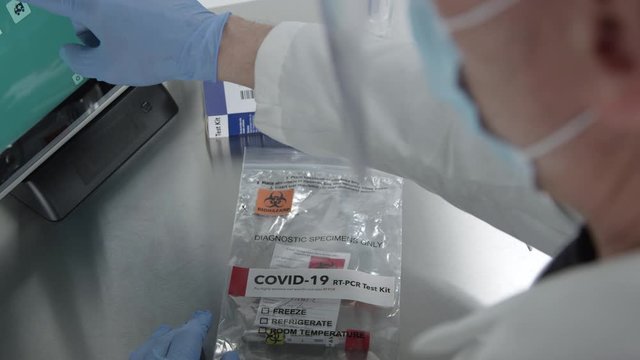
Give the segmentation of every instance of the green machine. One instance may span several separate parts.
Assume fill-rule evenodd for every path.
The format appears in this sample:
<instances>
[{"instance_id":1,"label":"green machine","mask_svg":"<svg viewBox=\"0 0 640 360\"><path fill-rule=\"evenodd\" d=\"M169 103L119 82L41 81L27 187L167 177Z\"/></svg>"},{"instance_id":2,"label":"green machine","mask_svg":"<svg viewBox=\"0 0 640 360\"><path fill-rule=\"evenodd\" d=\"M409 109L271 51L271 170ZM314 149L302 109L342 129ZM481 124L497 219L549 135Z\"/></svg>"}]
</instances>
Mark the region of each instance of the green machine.
<instances>
[{"instance_id":1,"label":"green machine","mask_svg":"<svg viewBox=\"0 0 640 360\"><path fill-rule=\"evenodd\" d=\"M0 200L9 194L48 220L61 221L125 162L178 112L177 105L163 85L139 87L115 86L76 74L60 59L59 50L64 44L81 42L69 19L55 15L17 0L0 0Z\"/></svg>"},{"instance_id":2,"label":"green machine","mask_svg":"<svg viewBox=\"0 0 640 360\"><path fill-rule=\"evenodd\" d=\"M1 5L0 11L0 149L4 149L15 141L64 100L86 81L82 76L73 73L63 62L58 55L59 49L63 44L79 42L76 36L72 25L68 19L50 14L41 9L13 0ZM45 36L47 41L38 41Z\"/></svg>"}]
</instances>

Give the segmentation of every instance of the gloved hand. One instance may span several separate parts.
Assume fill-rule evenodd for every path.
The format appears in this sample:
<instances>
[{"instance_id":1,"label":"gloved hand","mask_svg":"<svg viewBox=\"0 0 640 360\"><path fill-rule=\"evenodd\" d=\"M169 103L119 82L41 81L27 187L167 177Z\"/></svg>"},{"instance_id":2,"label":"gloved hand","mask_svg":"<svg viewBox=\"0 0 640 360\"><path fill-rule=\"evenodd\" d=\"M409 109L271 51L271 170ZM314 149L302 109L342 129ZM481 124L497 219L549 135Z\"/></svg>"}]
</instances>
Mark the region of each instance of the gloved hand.
<instances>
[{"instance_id":1,"label":"gloved hand","mask_svg":"<svg viewBox=\"0 0 640 360\"><path fill-rule=\"evenodd\" d=\"M466 360L539 360L543 359L564 360L612 360L637 359L640 353L640 313L637 308L640 301L640 255L634 255L623 259L609 260L605 264L588 266L548 278L525 293L456 322L443 325L417 338L413 345L413 351L422 358Z\"/></svg>"},{"instance_id":2,"label":"gloved hand","mask_svg":"<svg viewBox=\"0 0 640 360\"><path fill-rule=\"evenodd\" d=\"M238 353L235 351L225 353L222 357L221 360L240 360Z\"/></svg>"},{"instance_id":3,"label":"gloved hand","mask_svg":"<svg viewBox=\"0 0 640 360\"><path fill-rule=\"evenodd\" d=\"M80 34L86 45L71 44L65 45L61 50L60 55L73 71L88 78L95 78L117 85L150 85L173 79L198 80L217 80L218 51L224 27L230 13L217 15L207 10L196 0L27 0L26 2L43 8L60 15L69 17L78 28L87 28L92 35ZM85 40L90 38L97 39L99 43Z\"/></svg>"},{"instance_id":4,"label":"gloved hand","mask_svg":"<svg viewBox=\"0 0 640 360\"><path fill-rule=\"evenodd\" d=\"M153 334L147 342L141 346L130 355L130 360L199 360L201 352L203 341L207 334L213 317L209 311L198 311L193 314L193 318L181 327L173 330L167 325L160 326Z\"/></svg>"}]
</instances>

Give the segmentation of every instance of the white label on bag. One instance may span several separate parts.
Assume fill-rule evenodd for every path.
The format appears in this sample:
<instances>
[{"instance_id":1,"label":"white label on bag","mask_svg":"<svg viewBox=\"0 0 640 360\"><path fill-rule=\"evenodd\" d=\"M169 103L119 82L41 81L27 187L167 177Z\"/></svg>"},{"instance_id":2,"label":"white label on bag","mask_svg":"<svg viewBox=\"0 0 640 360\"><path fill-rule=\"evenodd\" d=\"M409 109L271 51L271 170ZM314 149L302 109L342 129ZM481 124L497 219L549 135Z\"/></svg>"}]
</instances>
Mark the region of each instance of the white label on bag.
<instances>
[{"instance_id":1,"label":"white label on bag","mask_svg":"<svg viewBox=\"0 0 640 360\"><path fill-rule=\"evenodd\" d=\"M395 302L395 277L372 275L354 270L334 269L252 269L233 266L229 289L229 295L234 296L286 298L347 299L384 307L392 307Z\"/></svg>"},{"instance_id":2,"label":"white label on bag","mask_svg":"<svg viewBox=\"0 0 640 360\"><path fill-rule=\"evenodd\" d=\"M350 253L332 252L298 247L279 244L275 245L270 268L284 269L282 268L297 269L343 269L348 266L350 259Z\"/></svg>"},{"instance_id":3,"label":"white label on bag","mask_svg":"<svg viewBox=\"0 0 640 360\"><path fill-rule=\"evenodd\" d=\"M255 326L271 328L335 330L340 307L341 300L336 299L262 298L260 302L254 324ZM319 250L277 244L274 248L271 264L271 268L283 268L296 269L305 268L342 269L348 266L351 254L347 253L330 252Z\"/></svg>"}]
</instances>

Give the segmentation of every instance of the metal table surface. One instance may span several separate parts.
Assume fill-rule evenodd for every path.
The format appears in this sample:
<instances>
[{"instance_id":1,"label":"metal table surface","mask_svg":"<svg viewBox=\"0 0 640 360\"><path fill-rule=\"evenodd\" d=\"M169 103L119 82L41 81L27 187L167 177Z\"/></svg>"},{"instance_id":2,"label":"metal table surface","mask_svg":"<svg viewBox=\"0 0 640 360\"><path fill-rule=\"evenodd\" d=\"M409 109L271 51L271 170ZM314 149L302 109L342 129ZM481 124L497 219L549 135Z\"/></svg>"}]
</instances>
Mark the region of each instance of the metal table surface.
<instances>
[{"instance_id":1,"label":"metal table surface","mask_svg":"<svg viewBox=\"0 0 640 360\"><path fill-rule=\"evenodd\" d=\"M182 110L159 133L61 223L48 223L12 198L0 200L0 359L124 359L162 323L178 326L196 309L209 309L215 314L219 307L225 281L239 177L241 169L243 139L207 140L202 110L201 84L194 82L174 82L167 85ZM449 318L459 316L477 305L493 303L528 286L548 258L537 251L530 252L524 244L449 205L436 196L409 182L405 185L401 359L409 359L406 343L420 330ZM269 2L271 12L276 13L288 4L285 0ZM215 324L207 340L206 352L209 357L215 332ZM262 11L246 4L235 13Z\"/></svg>"}]
</instances>

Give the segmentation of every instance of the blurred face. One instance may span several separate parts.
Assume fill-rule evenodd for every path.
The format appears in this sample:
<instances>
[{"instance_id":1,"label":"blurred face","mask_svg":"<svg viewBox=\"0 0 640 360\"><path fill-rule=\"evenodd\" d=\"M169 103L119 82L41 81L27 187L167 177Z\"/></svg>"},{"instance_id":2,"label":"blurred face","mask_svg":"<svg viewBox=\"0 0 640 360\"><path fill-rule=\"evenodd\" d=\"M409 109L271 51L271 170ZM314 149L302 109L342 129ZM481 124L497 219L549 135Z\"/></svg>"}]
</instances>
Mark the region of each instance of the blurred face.
<instances>
[{"instance_id":1,"label":"blurred face","mask_svg":"<svg viewBox=\"0 0 640 360\"><path fill-rule=\"evenodd\" d=\"M462 78L479 112L485 129L521 149L541 141L571 122L578 115L589 111L595 120L586 130L535 159L538 185L556 199L577 209L588 218L602 218L602 209L610 208L611 199L618 199L621 185L636 178L637 159L640 155L640 27L640 0L516 0L505 10L478 25L453 31L452 36L460 52ZM455 17L487 4L504 4L510 0L423 0L436 5L440 16L452 29Z\"/></svg>"},{"instance_id":2,"label":"blurred face","mask_svg":"<svg viewBox=\"0 0 640 360\"><path fill-rule=\"evenodd\" d=\"M486 127L495 134L520 147L532 144L556 130L572 118L592 106L597 96L596 66L592 57L594 49L591 42L593 22L590 16L597 1L575 0L520 0L503 12L478 26L457 31L452 35L461 51L464 79L479 109ZM436 2L441 16L446 19L462 14L477 6L494 0L441 0Z\"/></svg>"}]
</instances>

